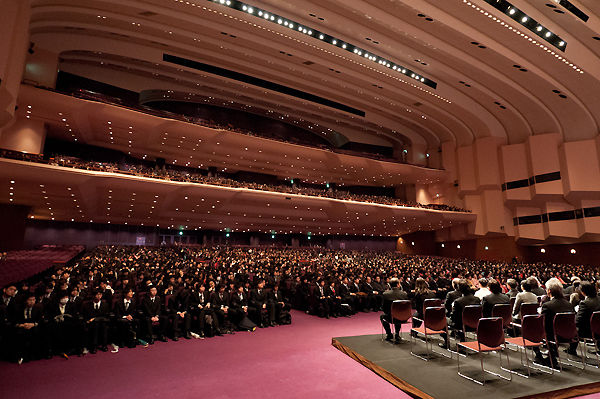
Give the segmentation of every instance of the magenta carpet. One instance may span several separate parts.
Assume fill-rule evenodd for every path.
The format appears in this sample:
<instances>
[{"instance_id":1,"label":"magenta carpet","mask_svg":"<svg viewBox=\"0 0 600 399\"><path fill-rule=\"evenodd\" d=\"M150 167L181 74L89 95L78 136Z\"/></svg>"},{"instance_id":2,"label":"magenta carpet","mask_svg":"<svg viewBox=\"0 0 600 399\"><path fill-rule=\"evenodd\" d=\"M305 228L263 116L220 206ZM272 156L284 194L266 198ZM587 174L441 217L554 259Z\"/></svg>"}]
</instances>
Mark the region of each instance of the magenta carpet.
<instances>
[{"instance_id":1,"label":"magenta carpet","mask_svg":"<svg viewBox=\"0 0 600 399\"><path fill-rule=\"evenodd\" d=\"M81 358L41 360L20 365L0 363L0 398L85 398L89 399L122 397L135 398L197 398L207 394L211 398L379 398L393 396L400 399L408 396L331 346L331 337L378 333L380 329L377 313L359 314L353 317L326 320L293 311L293 325L257 330L253 333L241 333L207 339L163 343L159 342L147 348L122 349L116 354L101 352Z\"/></svg>"},{"instance_id":2,"label":"magenta carpet","mask_svg":"<svg viewBox=\"0 0 600 399\"><path fill-rule=\"evenodd\" d=\"M330 345L333 336L348 336L379 333L380 327L377 313L359 314L353 317L325 320L293 311L293 325L258 330L253 333L241 333L208 339L161 343L146 348L122 349L116 354L101 352L81 358L42 360L21 365L0 363L0 398L84 398L89 399L122 397L133 398L197 398L206 395L212 399L223 398L357 398L361 399L391 397L401 399L410 397ZM586 399L598 398L600 395L588 395Z\"/></svg>"}]
</instances>

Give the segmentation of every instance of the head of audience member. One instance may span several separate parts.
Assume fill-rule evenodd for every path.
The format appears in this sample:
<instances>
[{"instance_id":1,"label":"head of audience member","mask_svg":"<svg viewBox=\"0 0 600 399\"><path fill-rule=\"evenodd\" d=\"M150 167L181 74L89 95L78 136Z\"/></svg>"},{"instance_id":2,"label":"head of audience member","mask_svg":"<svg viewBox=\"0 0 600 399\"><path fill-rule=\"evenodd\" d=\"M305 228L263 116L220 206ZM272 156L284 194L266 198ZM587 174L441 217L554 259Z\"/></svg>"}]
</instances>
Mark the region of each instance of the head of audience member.
<instances>
[{"instance_id":1,"label":"head of audience member","mask_svg":"<svg viewBox=\"0 0 600 399\"><path fill-rule=\"evenodd\" d=\"M148 291L151 298L152 298L156 297L157 293L157 287L153 285L152 284L149 288L149 291Z\"/></svg>"},{"instance_id":2,"label":"head of audience member","mask_svg":"<svg viewBox=\"0 0 600 399\"><path fill-rule=\"evenodd\" d=\"M400 284L399 279L397 278L391 278L389 281L390 286L393 290L393 288L398 288Z\"/></svg>"},{"instance_id":3,"label":"head of audience member","mask_svg":"<svg viewBox=\"0 0 600 399\"><path fill-rule=\"evenodd\" d=\"M551 279L547 281L545 285L547 290L548 295L552 298L557 299L563 298L564 296L563 287L559 280L555 278L551 278Z\"/></svg>"},{"instance_id":4,"label":"head of audience member","mask_svg":"<svg viewBox=\"0 0 600 399\"><path fill-rule=\"evenodd\" d=\"M528 279L521 281L521 287L523 292L531 292L533 288L530 284Z\"/></svg>"},{"instance_id":5,"label":"head of audience member","mask_svg":"<svg viewBox=\"0 0 600 399\"><path fill-rule=\"evenodd\" d=\"M497 280L493 279L490 279L488 283L488 287L492 294L497 294L495 295L502 293L502 289L500 284Z\"/></svg>"},{"instance_id":6,"label":"head of audience member","mask_svg":"<svg viewBox=\"0 0 600 399\"><path fill-rule=\"evenodd\" d=\"M130 301L133 298L134 294L134 293L133 289L129 288L125 290L124 294L125 298L129 299Z\"/></svg>"},{"instance_id":7,"label":"head of audience member","mask_svg":"<svg viewBox=\"0 0 600 399\"><path fill-rule=\"evenodd\" d=\"M527 281L531 288L532 291L540 285L538 281L535 277L532 276L527 278Z\"/></svg>"},{"instance_id":8,"label":"head of audience member","mask_svg":"<svg viewBox=\"0 0 600 399\"><path fill-rule=\"evenodd\" d=\"M597 297L597 291L595 285L591 283L588 281L583 281L580 286L580 290L586 298L593 298Z\"/></svg>"},{"instance_id":9,"label":"head of audience member","mask_svg":"<svg viewBox=\"0 0 600 399\"><path fill-rule=\"evenodd\" d=\"M28 294L25 303L27 308L31 308L35 305L36 301L36 297L33 293L29 293L31 294Z\"/></svg>"},{"instance_id":10,"label":"head of audience member","mask_svg":"<svg viewBox=\"0 0 600 399\"><path fill-rule=\"evenodd\" d=\"M507 280L507 285L511 291L517 291L518 284L516 280L511 278Z\"/></svg>"},{"instance_id":11,"label":"head of audience member","mask_svg":"<svg viewBox=\"0 0 600 399\"><path fill-rule=\"evenodd\" d=\"M472 295L473 291L471 287L466 279L461 279L458 284L458 291L462 294L460 295L465 296Z\"/></svg>"},{"instance_id":12,"label":"head of audience member","mask_svg":"<svg viewBox=\"0 0 600 399\"><path fill-rule=\"evenodd\" d=\"M417 294L426 293L428 290L429 285L428 284L426 280L421 277L418 277L415 282L415 291Z\"/></svg>"},{"instance_id":13,"label":"head of audience member","mask_svg":"<svg viewBox=\"0 0 600 399\"><path fill-rule=\"evenodd\" d=\"M3 289L3 296L7 298L9 297L12 298L16 295L17 289L16 285L11 283L9 284L7 284Z\"/></svg>"},{"instance_id":14,"label":"head of audience member","mask_svg":"<svg viewBox=\"0 0 600 399\"><path fill-rule=\"evenodd\" d=\"M59 299L59 301L60 305L64 305L63 306L67 304L69 300L69 296L67 292L68 291L63 291L60 296Z\"/></svg>"},{"instance_id":15,"label":"head of audience member","mask_svg":"<svg viewBox=\"0 0 600 399\"><path fill-rule=\"evenodd\" d=\"M78 297L79 293L79 288L77 286L73 286L72 288L71 286L70 294L72 298L74 298Z\"/></svg>"},{"instance_id":16,"label":"head of audience member","mask_svg":"<svg viewBox=\"0 0 600 399\"><path fill-rule=\"evenodd\" d=\"M487 288L488 286L488 280L485 278L480 278L479 280L479 284L481 288Z\"/></svg>"},{"instance_id":17,"label":"head of audience member","mask_svg":"<svg viewBox=\"0 0 600 399\"><path fill-rule=\"evenodd\" d=\"M265 286L265 280L262 280L261 278L257 284L257 288L261 290L263 290Z\"/></svg>"},{"instance_id":18,"label":"head of audience member","mask_svg":"<svg viewBox=\"0 0 600 399\"><path fill-rule=\"evenodd\" d=\"M453 278L452 281L452 287L456 292L458 289L458 285L460 281L460 278Z\"/></svg>"},{"instance_id":19,"label":"head of audience member","mask_svg":"<svg viewBox=\"0 0 600 399\"><path fill-rule=\"evenodd\" d=\"M101 301L103 294L101 290L96 290L94 294L94 298L93 299L94 303L97 303Z\"/></svg>"}]
</instances>

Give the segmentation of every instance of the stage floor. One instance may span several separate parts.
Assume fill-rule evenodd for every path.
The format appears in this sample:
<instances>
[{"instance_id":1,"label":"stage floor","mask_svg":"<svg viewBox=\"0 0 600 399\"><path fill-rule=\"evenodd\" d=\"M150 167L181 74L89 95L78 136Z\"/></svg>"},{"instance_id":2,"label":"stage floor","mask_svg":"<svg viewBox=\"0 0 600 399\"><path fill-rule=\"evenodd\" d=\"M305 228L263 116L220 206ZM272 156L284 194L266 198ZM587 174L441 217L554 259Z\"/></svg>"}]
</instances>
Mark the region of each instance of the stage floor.
<instances>
[{"instance_id":1,"label":"stage floor","mask_svg":"<svg viewBox=\"0 0 600 399\"><path fill-rule=\"evenodd\" d=\"M422 398L467 398L471 397L500 398L564 398L600 392L600 369L588 366L584 372L571 365L563 367L563 372L556 372L552 375L532 371L532 375L529 379L513 374L512 381L506 381L492 375L486 375L486 385L481 386L458 375L456 355L450 359L437 355L427 362L411 355L409 342L397 345L381 340L381 334L346 337L337 337L332 339L332 345L413 397ZM472 354L467 357L460 357L461 372L481 380L480 364L478 354ZM483 358L486 369L506 375L508 373L499 370L498 354L488 354ZM521 366L519 353L508 350L511 369L518 369L523 375L527 371ZM414 350L420 354L425 352L425 343L417 339ZM442 352L442 348L434 347L435 351ZM506 358L503 354L503 361L505 368ZM403 334L407 340L409 335Z\"/></svg>"}]
</instances>

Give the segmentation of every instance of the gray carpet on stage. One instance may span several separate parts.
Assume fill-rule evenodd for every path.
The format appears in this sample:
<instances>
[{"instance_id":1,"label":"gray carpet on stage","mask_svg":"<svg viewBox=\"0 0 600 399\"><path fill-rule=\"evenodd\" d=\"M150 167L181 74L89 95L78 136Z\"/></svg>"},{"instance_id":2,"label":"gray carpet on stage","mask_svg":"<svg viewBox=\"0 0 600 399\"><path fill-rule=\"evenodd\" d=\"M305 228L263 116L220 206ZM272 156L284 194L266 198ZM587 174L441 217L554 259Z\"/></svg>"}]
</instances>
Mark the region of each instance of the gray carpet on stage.
<instances>
[{"instance_id":1,"label":"gray carpet on stage","mask_svg":"<svg viewBox=\"0 0 600 399\"><path fill-rule=\"evenodd\" d=\"M384 378L391 380L390 376L385 377L386 371L402 381L435 398L473 398L477 397L494 398L517 398L560 390L569 389L552 397L567 397L600 391L600 369L588 366L584 372L571 365L565 366L563 372L556 372L552 375L532 371L532 376L528 379L513 374L512 381L506 381L492 375L486 375L486 385L481 386L458 375L456 355L451 360L438 355L427 362L410 355L410 343L394 344L381 340L381 334L333 338L333 344L363 365L372 369ZM481 380L479 355L471 354L467 358L461 357L461 372ZM499 369L498 355L493 353L484 355L484 362L486 369L507 374ZM516 369L520 372L526 374L525 368L520 365L520 357L518 352L508 351L511 369ZM425 343L417 339L414 350L420 354L425 352ZM434 350L443 351L437 344L437 339L434 343ZM507 359L503 354L503 365ZM343 346L336 345L336 341Z\"/></svg>"}]
</instances>

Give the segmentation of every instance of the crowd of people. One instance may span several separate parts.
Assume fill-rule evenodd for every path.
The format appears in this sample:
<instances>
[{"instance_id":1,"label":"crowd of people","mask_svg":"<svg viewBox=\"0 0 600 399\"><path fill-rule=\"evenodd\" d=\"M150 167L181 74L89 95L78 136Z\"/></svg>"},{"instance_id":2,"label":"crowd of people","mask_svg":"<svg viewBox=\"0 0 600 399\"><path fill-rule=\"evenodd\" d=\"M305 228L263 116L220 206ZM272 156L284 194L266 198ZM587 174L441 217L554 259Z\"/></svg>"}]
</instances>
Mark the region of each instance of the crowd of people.
<instances>
[{"instance_id":1,"label":"crowd of people","mask_svg":"<svg viewBox=\"0 0 600 399\"><path fill-rule=\"evenodd\" d=\"M151 167L141 163L129 163L125 165L109 162L90 161L70 156L56 155L46 161L41 157L29 156L25 158L18 154L19 159L35 162L48 162L52 165L88 170L125 174L176 181L216 185L221 186L303 195L355 201L405 207L414 207L459 212L471 212L462 208L441 204L422 204L381 195L359 194L353 193L343 190L328 188L319 188L289 184L270 184L236 180L229 177L219 176L211 173L207 174L200 173L190 168L180 167L175 167L167 165L163 168ZM11 152L3 151L0 155L4 157L11 157Z\"/></svg>"},{"instance_id":2,"label":"crowd of people","mask_svg":"<svg viewBox=\"0 0 600 399\"><path fill-rule=\"evenodd\" d=\"M150 345L157 341L200 338L291 323L290 309L294 308L324 318L350 316L358 312L383 311L382 322L388 333L388 340L394 339L389 328L389 295L412 299L416 323L421 319L425 298L444 299L451 327L457 331L461 330L461 310L465 305L482 303L485 317L495 303L510 303L509 297L516 297L513 314L518 319L521 304L544 295L542 313L548 316L557 311L578 309L587 312L600 309L600 303L594 299L600 275L599 269L573 265L531 264L515 265L501 262L473 261L421 256L409 256L394 252L340 251L320 249L225 247L138 247L102 246L87 252L71 264L50 270L33 280L5 286L0 307L0 346L4 358L18 362L43 357L79 355L140 345ZM585 316L581 317L580 333L585 336ZM545 290L539 281L549 281Z\"/></svg>"}]
</instances>

